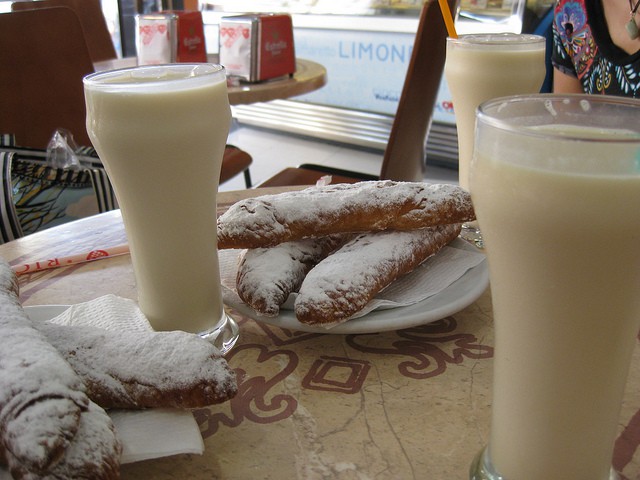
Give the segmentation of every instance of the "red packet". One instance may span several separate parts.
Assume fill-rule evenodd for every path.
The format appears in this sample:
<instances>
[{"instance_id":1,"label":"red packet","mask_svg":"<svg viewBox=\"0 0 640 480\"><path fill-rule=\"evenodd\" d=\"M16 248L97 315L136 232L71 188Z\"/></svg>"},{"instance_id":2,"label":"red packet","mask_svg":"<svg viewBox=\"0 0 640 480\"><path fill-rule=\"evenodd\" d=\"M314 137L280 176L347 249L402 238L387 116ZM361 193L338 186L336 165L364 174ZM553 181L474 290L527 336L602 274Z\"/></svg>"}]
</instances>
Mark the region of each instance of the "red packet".
<instances>
[{"instance_id":1,"label":"red packet","mask_svg":"<svg viewBox=\"0 0 640 480\"><path fill-rule=\"evenodd\" d=\"M204 31L202 16L201 11L169 11L167 12L162 12L177 15L177 53L176 61L183 63L202 63L207 62L207 58Z\"/></svg>"},{"instance_id":2,"label":"red packet","mask_svg":"<svg viewBox=\"0 0 640 480\"><path fill-rule=\"evenodd\" d=\"M256 82L295 73L295 55L292 23L290 15L282 14L249 14L222 18L220 24L219 47L220 62L227 70L228 74L252 82Z\"/></svg>"}]
</instances>

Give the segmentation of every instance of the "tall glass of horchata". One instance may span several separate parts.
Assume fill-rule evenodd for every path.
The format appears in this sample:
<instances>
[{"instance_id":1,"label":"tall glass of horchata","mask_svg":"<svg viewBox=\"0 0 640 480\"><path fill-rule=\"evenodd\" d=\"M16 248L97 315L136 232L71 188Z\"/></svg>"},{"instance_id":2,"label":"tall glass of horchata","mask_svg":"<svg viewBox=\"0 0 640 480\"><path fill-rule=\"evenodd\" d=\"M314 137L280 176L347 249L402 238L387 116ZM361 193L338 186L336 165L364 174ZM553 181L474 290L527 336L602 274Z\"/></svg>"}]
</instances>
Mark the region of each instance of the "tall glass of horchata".
<instances>
[{"instance_id":1,"label":"tall glass of horchata","mask_svg":"<svg viewBox=\"0 0 640 480\"><path fill-rule=\"evenodd\" d=\"M640 101L614 97L531 95L495 99L480 105L470 179L471 193L488 258L495 323L495 354L491 432L487 449L477 458L471 469L471 479L539 480L560 479L601 480L617 478L611 469L613 447L627 375L640 324L640 247L640 210L634 206L640 205Z\"/></svg>"},{"instance_id":2,"label":"tall glass of horchata","mask_svg":"<svg viewBox=\"0 0 640 480\"><path fill-rule=\"evenodd\" d=\"M231 119L224 67L206 64L174 64L131 68L92 74L84 79L88 133L114 187L125 225L137 284L139 305L155 330L182 330L201 334L226 351L235 343L238 333L237 325L226 314L223 309L216 243L216 198L222 159Z\"/></svg>"},{"instance_id":3,"label":"tall glass of horchata","mask_svg":"<svg viewBox=\"0 0 640 480\"><path fill-rule=\"evenodd\" d=\"M546 74L545 59L545 40L542 36L527 34L504 33L465 34L457 38L447 38L444 73L453 101L458 139L458 155L459 183L464 188L469 189L469 167L473 151L476 108L483 102L492 98L510 95L535 93L539 92ZM463 230L464 237L474 240L481 246L481 237L474 224L467 224Z\"/></svg>"}]
</instances>

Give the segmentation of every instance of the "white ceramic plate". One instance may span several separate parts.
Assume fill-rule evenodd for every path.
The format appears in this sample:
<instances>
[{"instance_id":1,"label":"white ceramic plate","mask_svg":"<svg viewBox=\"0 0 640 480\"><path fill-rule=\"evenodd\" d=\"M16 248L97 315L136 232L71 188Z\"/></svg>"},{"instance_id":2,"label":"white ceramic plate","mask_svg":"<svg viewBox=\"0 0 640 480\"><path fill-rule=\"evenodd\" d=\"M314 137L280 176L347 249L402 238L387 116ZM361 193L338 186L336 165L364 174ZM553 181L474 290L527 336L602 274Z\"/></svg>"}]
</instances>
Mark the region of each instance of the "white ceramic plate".
<instances>
[{"instance_id":1,"label":"white ceramic plate","mask_svg":"<svg viewBox=\"0 0 640 480\"><path fill-rule=\"evenodd\" d=\"M259 315L236 296L225 298L226 304L243 315L257 321L286 329L316 333L341 334L361 334L397 330L419 326L439 320L466 308L483 294L490 282L486 258L478 265L470 269L458 280L437 294L410 306L374 311L362 317L351 320L329 329L302 324L296 318L293 310L281 310L280 316L268 317ZM66 310L68 305L25 306L25 311L33 321L44 321L53 318ZM476 247L464 243L463 248L473 251Z\"/></svg>"},{"instance_id":2,"label":"white ceramic plate","mask_svg":"<svg viewBox=\"0 0 640 480\"><path fill-rule=\"evenodd\" d=\"M329 329L302 324L296 319L295 314L292 310L281 310L280 315L275 317L268 317L259 315L235 295L225 298L225 303L243 315L261 322L287 329L309 332L335 334L353 334L374 333L401 329L419 326L442 319L463 309L479 298L486 289L489 283L489 276L486 258L478 265L469 270L459 279L437 294L410 306L381 310L375 310L365 316L348 321ZM473 251L477 248L465 242L463 248Z\"/></svg>"}]
</instances>

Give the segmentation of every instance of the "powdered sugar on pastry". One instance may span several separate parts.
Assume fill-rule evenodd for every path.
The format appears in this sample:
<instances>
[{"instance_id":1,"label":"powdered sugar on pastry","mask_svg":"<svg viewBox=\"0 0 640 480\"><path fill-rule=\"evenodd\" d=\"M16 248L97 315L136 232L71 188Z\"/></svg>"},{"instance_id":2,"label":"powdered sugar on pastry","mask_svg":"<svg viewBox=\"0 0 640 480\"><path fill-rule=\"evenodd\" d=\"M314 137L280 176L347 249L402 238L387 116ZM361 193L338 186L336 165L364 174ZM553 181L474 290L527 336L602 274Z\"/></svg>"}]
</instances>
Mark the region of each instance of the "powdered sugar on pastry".
<instances>
[{"instance_id":1,"label":"powdered sugar on pastry","mask_svg":"<svg viewBox=\"0 0 640 480\"><path fill-rule=\"evenodd\" d=\"M0 350L0 457L10 455L31 471L45 471L59 461L79 427L81 412L87 408L89 402L81 380L59 354L34 327L19 303L16 277L8 264L0 258L0 336L2 343Z\"/></svg>"},{"instance_id":2,"label":"powdered sugar on pastry","mask_svg":"<svg viewBox=\"0 0 640 480\"><path fill-rule=\"evenodd\" d=\"M13 478L17 480L32 480L41 479L60 480L64 479L85 480L115 480L120 478L120 457L122 450L122 446L116 435L115 428L111 419L104 410L94 403L90 403L87 410L82 412L77 433L66 449L61 459L50 470L42 474L28 471L23 464L17 462L15 458L8 456L7 461Z\"/></svg>"},{"instance_id":3,"label":"powdered sugar on pastry","mask_svg":"<svg viewBox=\"0 0 640 480\"><path fill-rule=\"evenodd\" d=\"M399 277L411 271L458 236L461 228L460 224L430 227L406 232L398 231L390 231L362 234L346 244L321 262L307 274L295 302L295 313L301 323L329 326L346 321L365 306L379 292Z\"/></svg>"},{"instance_id":4,"label":"powdered sugar on pastry","mask_svg":"<svg viewBox=\"0 0 640 480\"><path fill-rule=\"evenodd\" d=\"M266 316L277 316L281 306L287 299L292 292L296 292L302 283L307 272L330 253L349 239L351 235L331 235L326 237L312 238L289 242L285 242L270 248L260 248L247 250L242 259L237 273L236 286L239 297L246 303L259 313Z\"/></svg>"},{"instance_id":5,"label":"powdered sugar on pastry","mask_svg":"<svg viewBox=\"0 0 640 480\"><path fill-rule=\"evenodd\" d=\"M218 248L255 248L275 245L282 242L337 233L393 230L410 230L430 226L466 222L475 218L469 193L457 185L414 182L372 181L353 184L341 184L309 188L304 190L264 196L241 201L233 205L218 220Z\"/></svg>"},{"instance_id":6,"label":"powdered sugar on pastry","mask_svg":"<svg viewBox=\"0 0 640 480\"><path fill-rule=\"evenodd\" d=\"M86 384L88 396L102 408L136 408L159 407L194 408L223 402L234 396L237 390L236 377L217 348L197 335L179 331L161 332L137 332L134 336L129 332L104 330L88 326L64 326L43 322L36 326L65 358Z\"/></svg>"}]
</instances>

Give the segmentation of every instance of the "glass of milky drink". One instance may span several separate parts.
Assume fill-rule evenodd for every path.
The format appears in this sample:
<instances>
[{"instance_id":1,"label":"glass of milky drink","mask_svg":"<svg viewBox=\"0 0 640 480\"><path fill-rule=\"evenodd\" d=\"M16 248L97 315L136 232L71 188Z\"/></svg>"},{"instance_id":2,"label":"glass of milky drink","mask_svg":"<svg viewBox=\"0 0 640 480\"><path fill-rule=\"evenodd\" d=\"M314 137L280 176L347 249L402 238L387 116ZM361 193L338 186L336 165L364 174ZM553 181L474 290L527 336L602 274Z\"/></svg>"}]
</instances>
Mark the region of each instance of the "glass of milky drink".
<instances>
[{"instance_id":1,"label":"glass of milky drink","mask_svg":"<svg viewBox=\"0 0 640 480\"><path fill-rule=\"evenodd\" d=\"M480 103L496 97L539 92L546 74L545 57L545 38L537 35L508 33L465 34L457 38L447 38L444 73L452 98L455 113L458 142L458 157L459 183L465 190L469 188L469 167L473 151L475 122L475 112ZM466 224L462 235L482 246L480 233L476 231L476 224Z\"/></svg>"},{"instance_id":2,"label":"glass of milky drink","mask_svg":"<svg viewBox=\"0 0 640 480\"><path fill-rule=\"evenodd\" d=\"M173 64L130 68L93 74L84 78L88 133L113 185L122 214L132 258L140 307L155 330L182 330L199 334L211 341L224 352L232 347L238 336L238 327L223 309L217 251L216 222L216 198L222 159L231 119L224 67L206 64Z\"/></svg>"},{"instance_id":3,"label":"glass of milky drink","mask_svg":"<svg viewBox=\"0 0 640 480\"><path fill-rule=\"evenodd\" d=\"M601 480L618 478L611 468L613 449L627 376L640 324L640 247L640 121L640 101L615 97L536 95L497 98L482 104L478 109L475 148L470 175L470 189L488 258L495 324L495 353L491 431L488 446L473 463L470 479L538 480L561 479Z\"/></svg>"}]
</instances>

